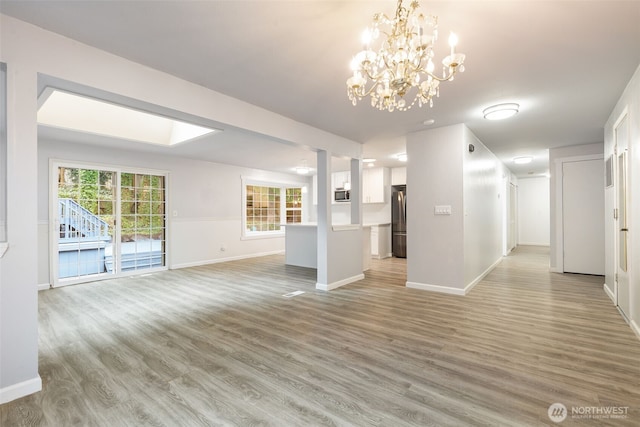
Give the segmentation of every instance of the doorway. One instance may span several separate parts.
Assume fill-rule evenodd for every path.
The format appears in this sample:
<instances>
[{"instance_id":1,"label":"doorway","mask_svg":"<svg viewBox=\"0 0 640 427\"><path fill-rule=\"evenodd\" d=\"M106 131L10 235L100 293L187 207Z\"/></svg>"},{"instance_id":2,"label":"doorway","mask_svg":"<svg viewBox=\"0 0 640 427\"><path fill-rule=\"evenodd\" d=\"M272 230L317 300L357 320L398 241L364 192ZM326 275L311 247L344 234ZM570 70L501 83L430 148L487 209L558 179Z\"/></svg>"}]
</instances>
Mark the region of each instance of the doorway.
<instances>
[{"instance_id":1,"label":"doorway","mask_svg":"<svg viewBox=\"0 0 640 427\"><path fill-rule=\"evenodd\" d=\"M85 282L166 268L166 175L153 172L132 172L111 168L69 164L54 164L52 168L52 201L50 210L51 222L51 258L50 262L51 282L54 287Z\"/></svg>"}]
</instances>

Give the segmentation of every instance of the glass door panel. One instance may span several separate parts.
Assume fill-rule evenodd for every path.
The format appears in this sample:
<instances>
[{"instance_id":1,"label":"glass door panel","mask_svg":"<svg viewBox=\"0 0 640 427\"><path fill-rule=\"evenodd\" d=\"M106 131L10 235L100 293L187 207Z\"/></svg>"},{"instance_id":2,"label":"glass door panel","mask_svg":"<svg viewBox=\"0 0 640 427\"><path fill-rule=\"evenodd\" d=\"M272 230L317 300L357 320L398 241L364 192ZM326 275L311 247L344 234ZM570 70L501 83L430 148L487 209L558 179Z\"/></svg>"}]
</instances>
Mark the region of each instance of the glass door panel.
<instances>
[{"instance_id":1,"label":"glass door panel","mask_svg":"<svg viewBox=\"0 0 640 427\"><path fill-rule=\"evenodd\" d=\"M165 247L166 243L165 192L165 176L128 173L121 173L122 204L121 259L121 271L132 271L166 266L166 252Z\"/></svg>"},{"instance_id":2,"label":"glass door panel","mask_svg":"<svg viewBox=\"0 0 640 427\"><path fill-rule=\"evenodd\" d=\"M116 172L68 167L58 167L57 205L56 209L59 235L57 247L58 251L58 279L76 279L86 276L113 274L113 259L114 213L116 176Z\"/></svg>"}]
</instances>

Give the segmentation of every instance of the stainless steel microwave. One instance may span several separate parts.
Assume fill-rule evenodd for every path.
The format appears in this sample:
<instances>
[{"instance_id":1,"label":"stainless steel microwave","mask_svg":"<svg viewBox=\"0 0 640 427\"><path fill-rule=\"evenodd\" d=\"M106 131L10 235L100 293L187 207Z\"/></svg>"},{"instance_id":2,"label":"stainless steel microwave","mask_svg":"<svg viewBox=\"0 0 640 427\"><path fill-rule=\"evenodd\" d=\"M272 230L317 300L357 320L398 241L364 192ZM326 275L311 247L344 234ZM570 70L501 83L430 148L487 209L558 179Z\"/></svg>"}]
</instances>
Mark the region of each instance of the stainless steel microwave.
<instances>
[{"instance_id":1,"label":"stainless steel microwave","mask_svg":"<svg viewBox=\"0 0 640 427\"><path fill-rule=\"evenodd\" d=\"M350 190L346 190L342 188L339 188L334 191L334 201L337 202L349 202L350 200Z\"/></svg>"}]
</instances>

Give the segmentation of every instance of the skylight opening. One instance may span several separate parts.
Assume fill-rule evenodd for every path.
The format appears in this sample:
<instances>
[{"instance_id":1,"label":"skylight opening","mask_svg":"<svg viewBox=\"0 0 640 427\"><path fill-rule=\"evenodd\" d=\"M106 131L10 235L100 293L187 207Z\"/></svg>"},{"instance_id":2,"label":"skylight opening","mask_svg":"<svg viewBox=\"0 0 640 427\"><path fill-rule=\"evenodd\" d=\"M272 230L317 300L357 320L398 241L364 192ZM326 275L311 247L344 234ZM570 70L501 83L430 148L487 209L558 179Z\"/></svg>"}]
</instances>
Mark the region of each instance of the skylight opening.
<instances>
[{"instance_id":1,"label":"skylight opening","mask_svg":"<svg viewBox=\"0 0 640 427\"><path fill-rule=\"evenodd\" d=\"M53 89L47 88L41 97L43 100L37 114L38 124L124 139L166 146L171 146L193 140L219 130L185 122L119 105L100 100Z\"/></svg>"}]
</instances>

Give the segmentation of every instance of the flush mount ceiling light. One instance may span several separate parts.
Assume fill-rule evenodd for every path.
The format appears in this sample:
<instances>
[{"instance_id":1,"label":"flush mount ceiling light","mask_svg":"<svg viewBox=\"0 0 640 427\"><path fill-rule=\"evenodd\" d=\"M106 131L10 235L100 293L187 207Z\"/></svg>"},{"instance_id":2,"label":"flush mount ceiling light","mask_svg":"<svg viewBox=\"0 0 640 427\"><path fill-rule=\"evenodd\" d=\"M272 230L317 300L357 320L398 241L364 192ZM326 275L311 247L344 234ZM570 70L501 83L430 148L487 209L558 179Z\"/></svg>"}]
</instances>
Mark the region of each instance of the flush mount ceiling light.
<instances>
[{"instance_id":1,"label":"flush mount ceiling light","mask_svg":"<svg viewBox=\"0 0 640 427\"><path fill-rule=\"evenodd\" d=\"M308 167L307 162L306 160L301 160L301 165L296 167L295 169L297 174L304 175L309 173L310 172L310 168Z\"/></svg>"},{"instance_id":2,"label":"flush mount ceiling light","mask_svg":"<svg viewBox=\"0 0 640 427\"><path fill-rule=\"evenodd\" d=\"M483 110L483 114L485 119L492 120L500 120L508 118L513 116L519 112L519 104L515 103L504 103L489 107Z\"/></svg>"},{"instance_id":3,"label":"flush mount ceiling light","mask_svg":"<svg viewBox=\"0 0 640 427\"><path fill-rule=\"evenodd\" d=\"M402 0L398 0L395 18L390 18L382 13L375 14L371 25L363 34L363 49L352 59L351 66L354 75L347 80L348 96L354 106L363 98L370 95L372 107L391 112L395 110L406 111L417 103L421 107L424 103L433 106L433 96L439 96L439 82L451 81L458 71L463 72L465 55L454 51L458 41L456 34L451 33L449 38L450 54L442 60L443 70L441 77L434 75L434 45L438 38L438 17L420 12L418 1L412 0L408 9L402 5ZM373 42L377 45L377 50L372 49Z\"/></svg>"},{"instance_id":4,"label":"flush mount ceiling light","mask_svg":"<svg viewBox=\"0 0 640 427\"><path fill-rule=\"evenodd\" d=\"M533 157L529 156L522 156L520 157L515 157L513 160L514 163L519 165L531 163L533 159Z\"/></svg>"},{"instance_id":5,"label":"flush mount ceiling light","mask_svg":"<svg viewBox=\"0 0 640 427\"><path fill-rule=\"evenodd\" d=\"M39 99L40 106L37 115L38 124L141 142L168 146L172 146L218 131L213 129L138 110L98 99L66 92L51 88L46 88Z\"/></svg>"}]
</instances>

